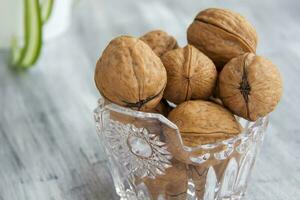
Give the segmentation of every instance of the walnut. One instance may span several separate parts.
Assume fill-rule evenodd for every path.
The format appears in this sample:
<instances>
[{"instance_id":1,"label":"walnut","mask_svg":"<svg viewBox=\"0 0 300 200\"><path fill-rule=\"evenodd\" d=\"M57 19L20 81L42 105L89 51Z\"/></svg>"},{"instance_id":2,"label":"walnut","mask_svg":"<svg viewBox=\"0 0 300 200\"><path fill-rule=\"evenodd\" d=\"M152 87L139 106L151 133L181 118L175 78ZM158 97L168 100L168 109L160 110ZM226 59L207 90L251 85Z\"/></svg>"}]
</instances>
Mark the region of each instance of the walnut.
<instances>
[{"instance_id":1,"label":"walnut","mask_svg":"<svg viewBox=\"0 0 300 200\"><path fill-rule=\"evenodd\" d=\"M191 45L187 45L187 46L183 48L179 48L168 52L161 57L163 63L167 71L167 85L164 94L164 98L176 104L181 103L190 99L206 99L212 94L217 78L217 72L215 67L212 61L208 57Z\"/></svg>"},{"instance_id":2,"label":"walnut","mask_svg":"<svg viewBox=\"0 0 300 200\"><path fill-rule=\"evenodd\" d=\"M187 31L187 36L188 42L196 47L204 53L213 60L217 67L220 72L221 68L231 59L239 55L243 54L247 52L255 52L257 44L257 35L255 29L244 17L237 13L224 9L210 8L200 12L195 18L193 22L189 27Z\"/></svg>"},{"instance_id":3,"label":"walnut","mask_svg":"<svg viewBox=\"0 0 300 200\"><path fill-rule=\"evenodd\" d=\"M173 199L180 200L186 200L188 196L188 183L189 179L192 179L195 185L195 192L197 197L203 197L205 190L205 184L207 180L207 174L210 167L213 167L216 174L218 180L222 179L225 170L228 164L228 161L218 162L208 165L204 163L198 166L186 164L178 161L174 159L172 162L172 167L167 169L164 175L158 176L154 179L148 178L144 178L143 180L139 180L138 183L143 181L147 187L151 195L152 199L165 199L169 200Z\"/></svg>"},{"instance_id":4,"label":"walnut","mask_svg":"<svg viewBox=\"0 0 300 200\"><path fill-rule=\"evenodd\" d=\"M166 75L166 71L159 57L157 57L150 47L140 40L136 38L128 36L121 36L112 40L106 48L96 65L95 78L95 82L98 89L103 97L114 103L122 106L145 111L155 108L162 98L167 79Z\"/></svg>"},{"instance_id":5,"label":"walnut","mask_svg":"<svg viewBox=\"0 0 300 200\"><path fill-rule=\"evenodd\" d=\"M155 178L156 179L145 178L144 181L152 197L152 199L158 199L159 196L164 198L165 199L177 198L180 199L186 199L187 186L188 178L187 169L187 165L178 161L174 159L172 162L172 167L168 168L165 173L165 175L162 175Z\"/></svg>"},{"instance_id":6,"label":"walnut","mask_svg":"<svg viewBox=\"0 0 300 200\"><path fill-rule=\"evenodd\" d=\"M140 37L140 39L150 46L157 56L161 57L163 54L171 50L178 48L178 45L176 40L174 37L169 35L165 32L161 30L153 30L155 31L151 31Z\"/></svg>"},{"instance_id":7,"label":"walnut","mask_svg":"<svg viewBox=\"0 0 300 200\"><path fill-rule=\"evenodd\" d=\"M242 132L242 127L237 121L231 112L219 105L211 102L200 100L195 100L193 101L188 101L181 104L174 109L169 113L168 119L177 125L181 134L183 141L184 145L191 147L200 145L201 144L208 144L227 139L237 135Z\"/></svg>"},{"instance_id":8,"label":"walnut","mask_svg":"<svg viewBox=\"0 0 300 200\"><path fill-rule=\"evenodd\" d=\"M227 106L231 111L237 115L249 120L254 121L261 117L262 117L274 110L280 99L282 94L282 82L280 73L276 67L267 59L263 57L255 55L251 53L247 53L243 55L233 59L228 63L224 67L220 74L219 79L220 96L225 106Z\"/></svg>"}]
</instances>

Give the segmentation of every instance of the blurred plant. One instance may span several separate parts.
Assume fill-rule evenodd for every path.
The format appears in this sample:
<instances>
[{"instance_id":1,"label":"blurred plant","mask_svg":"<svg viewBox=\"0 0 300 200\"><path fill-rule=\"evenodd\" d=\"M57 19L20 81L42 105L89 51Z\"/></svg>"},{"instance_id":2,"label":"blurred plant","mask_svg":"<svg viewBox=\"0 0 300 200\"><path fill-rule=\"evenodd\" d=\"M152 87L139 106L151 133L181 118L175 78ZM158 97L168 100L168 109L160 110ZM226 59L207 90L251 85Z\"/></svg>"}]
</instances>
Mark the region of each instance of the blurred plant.
<instances>
[{"instance_id":1,"label":"blurred plant","mask_svg":"<svg viewBox=\"0 0 300 200\"><path fill-rule=\"evenodd\" d=\"M11 61L13 66L17 68L21 68L25 69L31 67L37 60L40 54L42 46L43 26L47 21L50 17L54 1L55 0L45 0L41 1L37 0L24 0L24 5L23 3L24 9L24 43L21 48L16 37L12 38L12 59Z\"/></svg>"}]
</instances>

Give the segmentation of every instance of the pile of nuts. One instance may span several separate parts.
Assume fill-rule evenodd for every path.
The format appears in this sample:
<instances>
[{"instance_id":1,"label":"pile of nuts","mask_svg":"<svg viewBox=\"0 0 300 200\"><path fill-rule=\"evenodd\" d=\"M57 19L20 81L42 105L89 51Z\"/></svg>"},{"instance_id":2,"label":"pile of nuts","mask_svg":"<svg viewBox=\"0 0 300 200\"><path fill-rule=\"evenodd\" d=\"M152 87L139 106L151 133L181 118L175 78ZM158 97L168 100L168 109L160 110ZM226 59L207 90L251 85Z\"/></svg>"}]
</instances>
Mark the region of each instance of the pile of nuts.
<instances>
[{"instance_id":1,"label":"pile of nuts","mask_svg":"<svg viewBox=\"0 0 300 200\"><path fill-rule=\"evenodd\" d=\"M243 129L235 117L238 116L250 121L255 121L274 110L282 95L282 82L279 71L271 61L264 57L255 54L257 43L257 35L253 26L243 17L237 13L223 9L210 8L200 12L195 18L187 30L187 38L188 44L184 47L179 47L175 38L160 30L151 31L138 38L130 36L120 36L111 41L96 64L95 81L97 87L106 102L111 102L121 106L141 111L161 114L177 125L184 145L190 147L213 143L231 138L241 133ZM174 156L176 159L172 160L172 167L166 170L166 174L153 179L143 179L153 198L157 199L160 194L175 196L186 193L188 174L195 180L197 195L202 196L205 181L200 172L207 170L205 166L190 165ZM226 162L214 167L218 176L225 170ZM127 123L132 123L131 119L125 117L121 118L112 114L111 119L116 118Z\"/></svg>"},{"instance_id":2,"label":"pile of nuts","mask_svg":"<svg viewBox=\"0 0 300 200\"><path fill-rule=\"evenodd\" d=\"M181 133L183 141L186 146L195 146L202 144L212 143L229 138L241 133L242 129L239 123L233 115L237 115L253 122L274 110L282 95L282 82L279 71L271 61L264 57L255 54L257 43L257 35L253 26L240 14L225 9L209 8L199 13L188 28L187 33L188 44L184 48L179 47L175 38L160 30L151 31L138 38L130 36L120 36L114 39L109 43L96 65L95 76L96 85L105 100L122 106L141 111L160 113L166 116L171 121L177 125ZM171 108L168 102L176 104L177 108Z\"/></svg>"}]
</instances>

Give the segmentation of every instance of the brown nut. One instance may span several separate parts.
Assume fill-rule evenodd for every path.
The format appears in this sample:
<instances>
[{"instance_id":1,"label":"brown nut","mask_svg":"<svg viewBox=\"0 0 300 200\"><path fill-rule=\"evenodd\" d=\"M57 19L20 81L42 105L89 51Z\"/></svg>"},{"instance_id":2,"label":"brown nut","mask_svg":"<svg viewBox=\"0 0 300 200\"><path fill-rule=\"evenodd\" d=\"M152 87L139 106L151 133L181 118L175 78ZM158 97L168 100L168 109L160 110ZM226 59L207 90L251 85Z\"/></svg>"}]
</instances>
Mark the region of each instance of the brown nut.
<instances>
[{"instance_id":1,"label":"brown nut","mask_svg":"<svg viewBox=\"0 0 300 200\"><path fill-rule=\"evenodd\" d=\"M101 57L96 64L95 77L95 83L102 96L112 102L122 106L145 111L155 108L162 98L163 92L166 85L166 71L160 59L155 54L148 45L136 38L128 36L120 36L111 41L104 51Z\"/></svg>"},{"instance_id":2,"label":"brown nut","mask_svg":"<svg viewBox=\"0 0 300 200\"><path fill-rule=\"evenodd\" d=\"M184 145L191 147L196 146L203 144L208 144L217 142L223 140L228 139L241 133L242 129L241 125L237 121L230 111L219 105L211 102L200 100L196 100L194 101L188 101L181 104L174 109L169 113L168 119L177 125L181 134L183 141Z\"/></svg>"},{"instance_id":3,"label":"brown nut","mask_svg":"<svg viewBox=\"0 0 300 200\"><path fill-rule=\"evenodd\" d=\"M187 169L187 165L178 161L174 159L172 162L172 167L168 168L165 173L165 175L159 176L154 179L146 178L144 179L144 183L145 183L151 195L152 199L158 199L158 197L164 197L164 199L186 199L187 185L188 178Z\"/></svg>"},{"instance_id":4,"label":"brown nut","mask_svg":"<svg viewBox=\"0 0 300 200\"><path fill-rule=\"evenodd\" d=\"M217 164L208 166L204 165L194 166L195 165L190 165L174 160L172 162L172 167L167 169L165 175L159 176L154 179L146 178L142 180L147 187L151 195L152 199L183 200L187 200L188 186L188 182L191 178L195 185L195 193L198 198L202 198L204 195L208 172L210 167L213 167L215 173L217 177L217 180L222 180L223 175L228 163L227 159Z\"/></svg>"},{"instance_id":5,"label":"brown nut","mask_svg":"<svg viewBox=\"0 0 300 200\"><path fill-rule=\"evenodd\" d=\"M187 31L187 35L188 43L193 45L204 53L213 60L217 67L219 72L224 65L231 59L239 55L243 54L247 52L255 52L257 44L257 35L255 29L244 17L237 13L224 9L210 8L200 12L195 18L193 23L189 27Z\"/></svg>"},{"instance_id":6,"label":"brown nut","mask_svg":"<svg viewBox=\"0 0 300 200\"><path fill-rule=\"evenodd\" d=\"M172 36L169 35L165 32L161 30L153 30L155 31L151 31L140 37L140 39L150 46L153 51L154 51L156 55L160 57L165 53L171 50L178 48L178 45L176 39Z\"/></svg>"},{"instance_id":7,"label":"brown nut","mask_svg":"<svg viewBox=\"0 0 300 200\"><path fill-rule=\"evenodd\" d=\"M255 55L251 53L247 53L243 55L233 59L225 65L219 77L220 96L225 106L229 108L235 114L249 120L254 121L261 117L262 117L273 111L280 100L282 93L282 82L280 73L276 67L271 62L271 61L263 57Z\"/></svg>"},{"instance_id":8,"label":"brown nut","mask_svg":"<svg viewBox=\"0 0 300 200\"><path fill-rule=\"evenodd\" d=\"M179 48L168 52L161 57L163 63L167 71L167 85L164 94L164 98L176 104L178 104L191 99L207 99L212 93L215 86L216 81L217 77L217 72L215 67L212 61L208 57L191 45L187 45L187 46L183 48Z\"/></svg>"}]
</instances>

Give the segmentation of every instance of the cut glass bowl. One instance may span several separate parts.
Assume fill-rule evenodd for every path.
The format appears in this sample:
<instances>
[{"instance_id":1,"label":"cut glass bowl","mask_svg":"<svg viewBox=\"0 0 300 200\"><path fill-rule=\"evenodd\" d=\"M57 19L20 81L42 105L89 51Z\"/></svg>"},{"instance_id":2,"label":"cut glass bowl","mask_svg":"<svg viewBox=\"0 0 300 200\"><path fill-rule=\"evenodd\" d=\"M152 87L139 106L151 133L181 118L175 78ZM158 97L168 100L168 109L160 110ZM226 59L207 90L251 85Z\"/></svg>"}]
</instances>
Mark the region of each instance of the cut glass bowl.
<instances>
[{"instance_id":1,"label":"cut glass bowl","mask_svg":"<svg viewBox=\"0 0 300 200\"><path fill-rule=\"evenodd\" d=\"M261 118L254 122L247 121L241 118L237 118L244 128L243 132L235 137L215 143L190 147L184 145L177 126L162 115L153 113L148 113L137 111L122 107L112 103L106 104L100 98L98 107L95 109L94 114L98 133L108 159L108 164L114 183L116 191L122 200L145 200L149 199L170 200L186 199L191 200L239 200L243 198L254 162L260 146L263 140L268 122L268 117Z\"/></svg>"}]
</instances>

